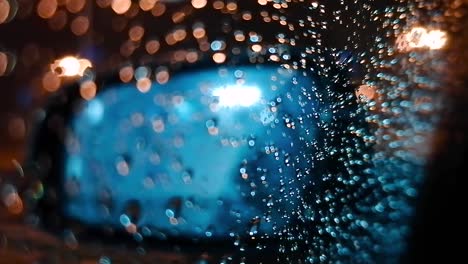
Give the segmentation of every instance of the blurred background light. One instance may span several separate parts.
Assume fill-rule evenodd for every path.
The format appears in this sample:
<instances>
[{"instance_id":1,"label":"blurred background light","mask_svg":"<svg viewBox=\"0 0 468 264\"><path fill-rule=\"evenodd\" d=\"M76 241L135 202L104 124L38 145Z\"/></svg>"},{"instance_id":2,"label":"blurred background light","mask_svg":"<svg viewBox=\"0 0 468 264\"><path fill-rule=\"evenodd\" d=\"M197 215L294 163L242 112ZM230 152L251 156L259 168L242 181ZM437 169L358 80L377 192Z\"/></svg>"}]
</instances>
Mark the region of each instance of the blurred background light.
<instances>
[{"instance_id":1,"label":"blurred background light","mask_svg":"<svg viewBox=\"0 0 468 264\"><path fill-rule=\"evenodd\" d=\"M70 56L68 56L61 59L55 61L51 66L51 70L56 73L60 76L66 76L70 77L75 76L83 76L85 70L88 68L92 67L92 64L89 60L85 59L80 59L76 57Z\"/></svg>"},{"instance_id":2,"label":"blurred background light","mask_svg":"<svg viewBox=\"0 0 468 264\"><path fill-rule=\"evenodd\" d=\"M261 94L260 90L256 87L240 86L226 86L228 87L219 88L215 89L212 94L219 98L219 105L221 106L228 107L241 106L245 107L252 106L260 100Z\"/></svg>"}]
</instances>

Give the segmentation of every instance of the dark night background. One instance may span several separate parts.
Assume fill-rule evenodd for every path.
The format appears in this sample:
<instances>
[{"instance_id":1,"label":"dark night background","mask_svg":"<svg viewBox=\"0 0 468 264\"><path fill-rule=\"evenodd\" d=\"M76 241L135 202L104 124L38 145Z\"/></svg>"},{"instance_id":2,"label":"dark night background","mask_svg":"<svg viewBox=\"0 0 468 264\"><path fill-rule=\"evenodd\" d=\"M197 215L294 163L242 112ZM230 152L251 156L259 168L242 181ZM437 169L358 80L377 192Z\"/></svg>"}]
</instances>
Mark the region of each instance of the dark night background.
<instances>
[{"instance_id":1,"label":"dark night background","mask_svg":"<svg viewBox=\"0 0 468 264\"><path fill-rule=\"evenodd\" d=\"M87 3L83 10L75 14L68 14L68 21L85 12L91 20L90 30L83 36L78 37L67 28L69 23L65 25L63 30L50 30L50 22L37 16L36 12L35 1L18 0L18 12L11 22L0 25L0 52L8 52L15 55L16 61L15 66L7 76L0 76L0 170L8 174L15 174L15 166L11 160L24 161L34 127L33 117L38 114L37 107L44 104L50 93L41 88L41 78L55 59L66 55L75 54L91 59L96 69L101 72L113 70L126 59L119 55L120 43L127 38L125 31L115 32L112 27L120 23L136 23L125 18L116 21L111 10L98 7L95 3ZM452 25L461 25L456 33L452 33L446 57L449 65L443 74L449 77L450 83L442 88L448 102L442 116L442 121L438 128L435 142L428 166L428 173L413 226L410 248L405 259L409 263L420 263L438 258L445 264L465 255L462 248L464 243L466 222L463 217L466 206L461 195L461 178L468 176L468 120L466 116L468 105L468 18L466 14L468 9L468 0L448 1L425 1L435 3L433 8L443 9L460 2L460 16L452 21ZM358 33L361 37L354 39L359 47L368 47L377 31L377 23L373 24L369 23L369 28ZM344 28L329 36L328 42L340 47L348 44L343 36L351 29ZM147 29L146 35L163 31L171 19L163 18L156 27ZM386 5L399 4L389 0L375 3L377 9L383 9ZM152 20L151 14L145 14L140 17L140 22ZM179 8L177 4L170 8ZM216 23L215 16L212 23Z\"/></svg>"}]
</instances>

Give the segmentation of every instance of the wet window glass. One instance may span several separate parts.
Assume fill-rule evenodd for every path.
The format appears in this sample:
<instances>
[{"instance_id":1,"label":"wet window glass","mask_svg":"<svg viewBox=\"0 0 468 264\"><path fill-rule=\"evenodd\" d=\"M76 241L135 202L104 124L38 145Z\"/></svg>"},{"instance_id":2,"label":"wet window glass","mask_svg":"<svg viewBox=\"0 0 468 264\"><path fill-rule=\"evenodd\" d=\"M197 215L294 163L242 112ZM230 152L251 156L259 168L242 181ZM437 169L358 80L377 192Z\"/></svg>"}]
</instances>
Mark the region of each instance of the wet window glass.
<instances>
[{"instance_id":1,"label":"wet window glass","mask_svg":"<svg viewBox=\"0 0 468 264\"><path fill-rule=\"evenodd\" d=\"M193 0L0 0L0 161L0 257L13 260L7 263L384 263L416 262L428 257L433 242L446 233L435 228L457 218L455 186L466 159L466 82L467 2L458 0L437 1L419 0L409 1Z\"/></svg>"},{"instance_id":2,"label":"wet window glass","mask_svg":"<svg viewBox=\"0 0 468 264\"><path fill-rule=\"evenodd\" d=\"M218 237L263 233L271 235L275 233L271 219L281 216L276 212L264 217L263 211L278 201L272 192L284 192L284 181L301 181L295 178L296 170L305 171L308 167L306 149L302 144L314 140L317 120L313 116L318 110L317 98L305 96L306 87L312 87L314 82L300 71L265 65L266 66L220 67L177 73L166 84L150 83L143 89L130 83L111 87L83 105L81 110L71 122L64 169L64 185L68 198L65 211L70 216L95 225L109 223L128 228L132 225L151 227L175 236ZM137 82L147 79L149 68L137 68L142 74ZM127 210L127 206L138 206L139 214L132 216ZM287 220L275 221L276 225L284 225ZM252 230L245 230L251 221Z\"/></svg>"}]
</instances>

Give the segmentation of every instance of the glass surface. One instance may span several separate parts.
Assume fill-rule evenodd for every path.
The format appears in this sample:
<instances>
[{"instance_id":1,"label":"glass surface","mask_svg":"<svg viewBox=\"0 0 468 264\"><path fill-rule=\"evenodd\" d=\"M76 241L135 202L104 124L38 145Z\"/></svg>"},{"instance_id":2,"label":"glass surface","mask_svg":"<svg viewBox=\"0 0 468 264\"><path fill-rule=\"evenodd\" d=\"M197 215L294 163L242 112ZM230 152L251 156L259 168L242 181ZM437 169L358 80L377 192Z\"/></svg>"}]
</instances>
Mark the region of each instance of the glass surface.
<instances>
[{"instance_id":1,"label":"glass surface","mask_svg":"<svg viewBox=\"0 0 468 264\"><path fill-rule=\"evenodd\" d=\"M450 235L459 233L462 208L458 180L466 173L468 137L467 128L468 2L459 0L430 1L356 0L352 1L244 0L0 0L0 213L0 263L5 259L11 263L180 263L416 263L439 254L446 262L458 252Z\"/></svg>"},{"instance_id":2,"label":"glass surface","mask_svg":"<svg viewBox=\"0 0 468 264\"><path fill-rule=\"evenodd\" d=\"M284 69L280 66L259 65L239 67L216 67L175 74L167 84L153 84L144 94L131 84L119 84L108 87L96 97L83 104L81 111L72 119L64 170L64 189L69 191L65 211L70 216L94 225L109 223L121 228L128 228L132 225L163 231L168 235L192 238L199 237L219 237L279 234L273 228L272 219L279 219L274 221L275 229L284 228L288 219L282 219L278 211L266 214L266 207L286 208L297 202L290 200L291 205L279 202L277 193L283 193L287 181L291 189L299 186L301 179L296 177L297 171L305 171L308 167L305 145L315 137L315 116L318 112L317 98L305 96L305 91L314 85L313 81L301 71ZM139 213L132 215L127 210L127 206L138 206Z\"/></svg>"}]
</instances>

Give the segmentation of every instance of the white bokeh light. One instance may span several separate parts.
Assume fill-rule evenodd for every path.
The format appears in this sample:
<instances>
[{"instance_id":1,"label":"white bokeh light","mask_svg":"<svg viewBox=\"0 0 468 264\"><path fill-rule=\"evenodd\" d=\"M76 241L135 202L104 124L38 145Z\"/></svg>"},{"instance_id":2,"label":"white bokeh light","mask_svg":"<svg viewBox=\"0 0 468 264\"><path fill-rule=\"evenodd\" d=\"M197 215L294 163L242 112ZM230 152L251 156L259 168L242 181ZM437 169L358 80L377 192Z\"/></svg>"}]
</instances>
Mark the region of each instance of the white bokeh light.
<instances>
[{"instance_id":1,"label":"white bokeh light","mask_svg":"<svg viewBox=\"0 0 468 264\"><path fill-rule=\"evenodd\" d=\"M226 107L230 107L239 106L246 107L251 106L256 103L260 100L261 94L260 90L256 87L248 86L235 85L233 86L229 86L218 88L213 91L212 95L219 98L219 106Z\"/></svg>"},{"instance_id":2,"label":"white bokeh light","mask_svg":"<svg viewBox=\"0 0 468 264\"><path fill-rule=\"evenodd\" d=\"M90 68L92 67L92 63L88 59L84 59L72 56L66 56L66 57L56 60L55 61L50 67L51 67L51 71L56 72L57 72L59 76L65 76L69 77L78 76L83 76L86 69ZM59 73L58 69L60 69Z\"/></svg>"}]
</instances>

